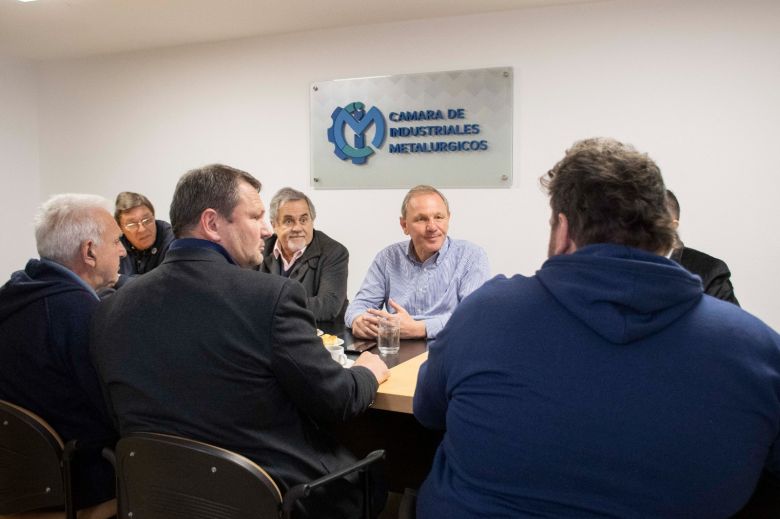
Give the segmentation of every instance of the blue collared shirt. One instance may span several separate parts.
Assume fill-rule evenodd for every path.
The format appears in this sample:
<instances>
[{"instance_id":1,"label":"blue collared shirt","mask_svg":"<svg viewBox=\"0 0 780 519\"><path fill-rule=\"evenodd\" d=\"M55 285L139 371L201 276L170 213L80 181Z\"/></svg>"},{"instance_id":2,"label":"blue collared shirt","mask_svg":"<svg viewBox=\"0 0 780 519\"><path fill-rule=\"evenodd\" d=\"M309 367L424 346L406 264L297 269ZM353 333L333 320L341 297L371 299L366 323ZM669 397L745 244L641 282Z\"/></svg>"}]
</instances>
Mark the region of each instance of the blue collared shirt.
<instances>
[{"instance_id":1,"label":"blue collared shirt","mask_svg":"<svg viewBox=\"0 0 780 519\"><path fill-rule=\"evenodd\" d=\"M489 279L490 271L487 253L480 247L465 240L455 240L447 237L440 250L421 264L411 251L411 241L400 242L389 246L378 253L368 271L360 289L347 308L345 319L346 325L351 326L354 319L371 308L380 309L384 307L393 312L387 305L390 298L402 307L416 320L425 320L427 338L434 338L445 325L458 303Z\"/></svg>"}]
</instances>

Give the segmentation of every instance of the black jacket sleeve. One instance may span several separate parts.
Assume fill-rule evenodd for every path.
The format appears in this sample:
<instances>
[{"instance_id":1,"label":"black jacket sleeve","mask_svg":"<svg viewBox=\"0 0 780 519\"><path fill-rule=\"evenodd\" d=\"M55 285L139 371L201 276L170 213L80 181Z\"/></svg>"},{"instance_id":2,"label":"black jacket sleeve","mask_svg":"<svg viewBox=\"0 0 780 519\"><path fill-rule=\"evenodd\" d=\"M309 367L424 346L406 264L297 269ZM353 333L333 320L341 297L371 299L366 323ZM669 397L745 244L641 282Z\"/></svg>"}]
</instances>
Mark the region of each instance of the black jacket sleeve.
<instances>
[{"instance_id":1,"label":"black jacket sleeve","mask_svg":"<svg viewBox=\"0 0 780 519\"><path fill-rule=\"evenodd\" d=\"M318 270L320 270L319 281L315 296L308 297L307 304L317 321L331 321L336 319L341 313L345 306L347 286L349 255L346 247L332 240L328 247L323 249L323 253L319 260Z\"/></svg>"},{"instance_id":2,"label":"black jacket sleeve","mask_svg":"<svg viewBox=\"0 0 780 519\"><path fill-rule=\"evenodd\" d=\"M272 326L271 337L272 358L271 369L295 405L309 416L318 421L329 422L345 421L365 411L372 402L378 388L378 382L370 370L360 367L346 369L333 360L317 335L312 314L305 306L305 293L301 285L289 280L283 287L277 300Z\"/></svg>"}]
</instances>

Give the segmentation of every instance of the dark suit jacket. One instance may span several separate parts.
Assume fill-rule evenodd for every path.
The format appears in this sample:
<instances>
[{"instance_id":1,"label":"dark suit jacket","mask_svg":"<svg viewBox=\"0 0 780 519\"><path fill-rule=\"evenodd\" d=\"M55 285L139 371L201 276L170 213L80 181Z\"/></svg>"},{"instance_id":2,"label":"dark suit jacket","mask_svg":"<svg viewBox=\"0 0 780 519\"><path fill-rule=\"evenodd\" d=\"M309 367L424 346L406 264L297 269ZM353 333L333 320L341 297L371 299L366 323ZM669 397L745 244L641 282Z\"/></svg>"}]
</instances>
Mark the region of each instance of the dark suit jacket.
<instances>
[{"instance_id":1,"label":"dark suit jacket","mask_svg":"<svg viewBox=\"0 0 780 519\"><path fill-rule=\"evenodd\" d=\"M317 321L334 321L343 316L347 306L347 285L349 253L345 247L322 232L315 229L312 240L300 258L294 263L289 277L301 283L306 291L308 308L312 311ZM277 238L276 233L265 241L265 257L260 269L264 272L279 274L281 261L274 258L273 251Z\"/></svg>"},{"instance_id":2,"label":"dark suit jacket","mask_svg":"<svg viewBox=\"0 0 780 519\"><path fill-rule=\"evenodd\" d=\"M92 357L103 381L121 433L144 431L174 434L209 442L247 456L268 470L283 492L292 485L318 478L350 463L354 458L322 429L324 424L345 421L369 408L379 384L367 368L345 369L333 361L316 334L313 316L305 307L305 293L299 284L282 277L234 266L216 250L190 247L170 249L163 263L101 303L94 317L91 338ZM318 504L326 517L351 517L360 500L358 491L346 483L344 489L332 490L339 498Z\"/></svg>"},{"instance_id":3,"label":"dark suit jacket","mask_svg":"<svg viewBox=\"0 0 780 519\"><path fill-rule=\"evenodd\" d=\"M727 301L739 306L739 303L734 293L733 287L730 281L730 271L726 263L721 260L694 249L684 246L673 250L671 258L690 272L701 277L705 293L722 300Z\"/></svg>"}]
</instances>

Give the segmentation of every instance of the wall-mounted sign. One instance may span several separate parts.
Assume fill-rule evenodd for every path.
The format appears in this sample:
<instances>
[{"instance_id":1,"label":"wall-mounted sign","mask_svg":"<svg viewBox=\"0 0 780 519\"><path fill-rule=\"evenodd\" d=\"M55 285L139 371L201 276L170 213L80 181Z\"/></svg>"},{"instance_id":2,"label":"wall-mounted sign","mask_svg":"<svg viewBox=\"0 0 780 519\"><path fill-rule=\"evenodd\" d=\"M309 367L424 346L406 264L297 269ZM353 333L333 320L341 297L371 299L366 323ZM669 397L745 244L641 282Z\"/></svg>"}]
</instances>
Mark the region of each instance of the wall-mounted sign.
<instances>
[{"instance_id":1,"label":"wall-mounted sign","mask_svg":"<svg viewBox=\"0 0 780 519\"><path fill-rule=\"evenodd\" d=\"M512 69L508 67L314 82L311 91L311 176L314 188L408 188L418 184L429 184L439 187L509 187L512 183Z\"/></svg>"}]
</instances>

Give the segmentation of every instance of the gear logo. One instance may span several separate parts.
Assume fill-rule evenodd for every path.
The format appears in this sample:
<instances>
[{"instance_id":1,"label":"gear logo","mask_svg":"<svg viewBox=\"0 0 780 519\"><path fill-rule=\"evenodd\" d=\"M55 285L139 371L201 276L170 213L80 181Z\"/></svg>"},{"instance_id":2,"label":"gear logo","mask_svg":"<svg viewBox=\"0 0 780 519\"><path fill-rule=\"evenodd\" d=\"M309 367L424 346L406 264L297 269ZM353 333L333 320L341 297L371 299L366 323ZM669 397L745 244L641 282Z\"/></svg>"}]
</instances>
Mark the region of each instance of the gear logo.
<instances>
[{"instance_id":1,"label":"gear logo","mask_svg":"<svg viewBox=\"0 0 780 519\"><path fill-rule=\"evenodd\" d=\"M327 132L328 140L334 144L334 153L342 160L351 160L353 164L358 165L365 164L370 156L375 153L375 148L381 148L385 140L386 134L386 124L382 112L374 106L366 113L365 106L362 102L355 101L344 107L336 107L331 116L333 123ZM355 132L354 146L349 145L346 141L344 135L346 124ZM373 122L375 127L374 136L371 142L374 148L366 144L366 132Z\"/></svg>"}]
</instances>

